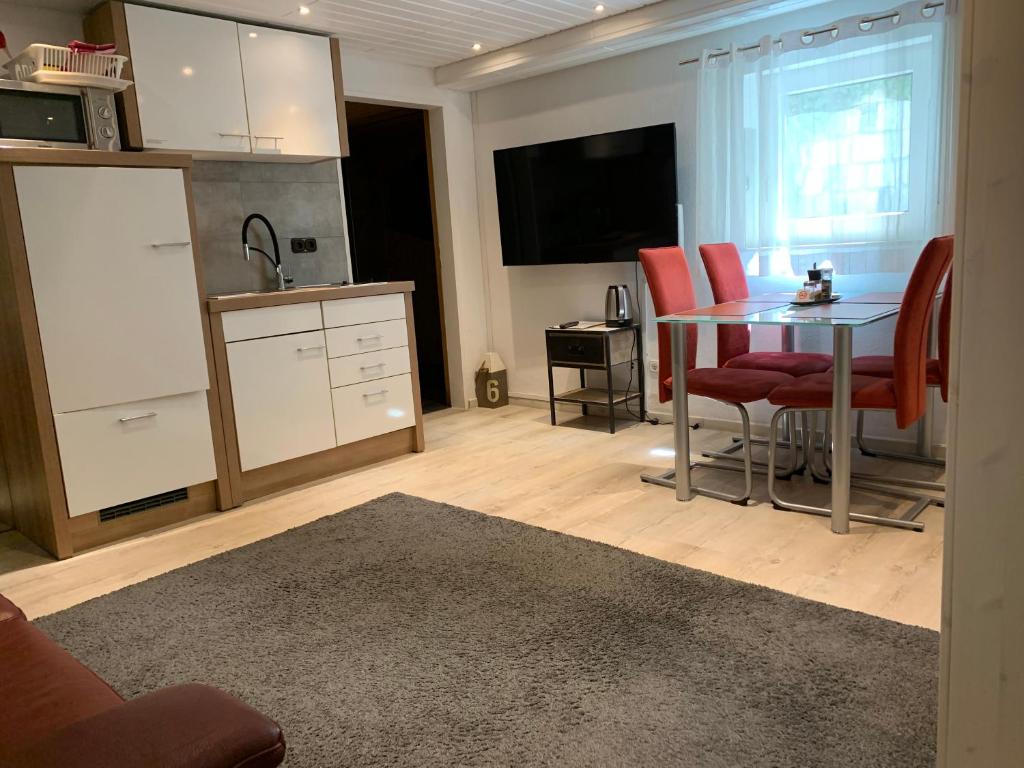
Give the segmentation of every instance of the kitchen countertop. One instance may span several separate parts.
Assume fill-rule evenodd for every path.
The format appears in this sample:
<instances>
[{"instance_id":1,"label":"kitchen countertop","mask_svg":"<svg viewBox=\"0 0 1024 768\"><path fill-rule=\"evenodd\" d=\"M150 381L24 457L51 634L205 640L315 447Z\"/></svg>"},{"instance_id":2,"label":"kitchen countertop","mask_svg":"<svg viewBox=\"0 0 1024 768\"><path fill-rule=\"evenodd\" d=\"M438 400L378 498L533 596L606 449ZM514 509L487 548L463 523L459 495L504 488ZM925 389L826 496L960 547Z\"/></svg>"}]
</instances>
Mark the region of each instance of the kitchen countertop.
<instances>
[{"instance_id":1,"label":"kitchen countertop","mask_svg":"<svg viewBox=\"0 0 1024 768\"><path fill-rule=\"evenodd\" d=\"M378 295L411 292L416 289L413 281L395 281L349 285L345 286L340 285L301 287L281 291L249 292L214 295L208 296L207 303L211 313L277 306L299 303L341 299Z\"/></svg>"}]
</instances>

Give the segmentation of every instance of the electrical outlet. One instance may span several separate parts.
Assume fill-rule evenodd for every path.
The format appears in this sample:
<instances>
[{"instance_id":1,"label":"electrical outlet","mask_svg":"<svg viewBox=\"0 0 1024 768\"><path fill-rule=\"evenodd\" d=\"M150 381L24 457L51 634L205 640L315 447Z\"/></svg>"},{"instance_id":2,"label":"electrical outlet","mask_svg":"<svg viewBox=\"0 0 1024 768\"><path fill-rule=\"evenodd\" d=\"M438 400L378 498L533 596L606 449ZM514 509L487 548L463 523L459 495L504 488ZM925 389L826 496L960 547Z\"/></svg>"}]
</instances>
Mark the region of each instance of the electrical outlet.
<instances>
[{"instance_id":1,"label":"electrical outlet","mask_svg":"<svg viewBox=\"0 0 1024 768\"><path fill-rule=\"evenodd\" d=\"M654 360L648 360L648 369L649 373L653 374L657 374L659 366L658 361Z\"/></svg>"},{"instance_id":2,"label":"electrical outlet","mask_svg":"<svg viewBox=\"0 0 1024 768\"><path fill-rule=\"evenodd\" d=\"M291 249L292 253L314 253L319 249L315 238L306 237L304 238L291 238Z\"/></svg>"}]
</instances>

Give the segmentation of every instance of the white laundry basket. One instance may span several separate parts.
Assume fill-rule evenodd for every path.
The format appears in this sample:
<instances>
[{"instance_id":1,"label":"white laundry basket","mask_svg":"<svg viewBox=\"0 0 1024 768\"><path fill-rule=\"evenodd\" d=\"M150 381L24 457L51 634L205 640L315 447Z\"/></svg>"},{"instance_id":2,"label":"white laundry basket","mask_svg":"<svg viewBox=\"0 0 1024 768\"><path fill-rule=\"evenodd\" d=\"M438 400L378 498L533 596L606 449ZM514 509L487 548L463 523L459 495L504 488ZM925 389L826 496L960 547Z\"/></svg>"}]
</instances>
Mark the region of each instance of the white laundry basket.
<instances>
[{"instance_id":1,"label":"white laundry basket","mask_svg":"<svg viewBox=\"0 0 1024 768\"><path fill-rule=\"evenodd\" d=\"M24 49L21 53L4 66L13 79L38 83L105 88L115 91L123 90L132 83L119 78L127 57L113 54L76 52L67 47L42 44L33 44Z\"/></svg>"}]
</instances>

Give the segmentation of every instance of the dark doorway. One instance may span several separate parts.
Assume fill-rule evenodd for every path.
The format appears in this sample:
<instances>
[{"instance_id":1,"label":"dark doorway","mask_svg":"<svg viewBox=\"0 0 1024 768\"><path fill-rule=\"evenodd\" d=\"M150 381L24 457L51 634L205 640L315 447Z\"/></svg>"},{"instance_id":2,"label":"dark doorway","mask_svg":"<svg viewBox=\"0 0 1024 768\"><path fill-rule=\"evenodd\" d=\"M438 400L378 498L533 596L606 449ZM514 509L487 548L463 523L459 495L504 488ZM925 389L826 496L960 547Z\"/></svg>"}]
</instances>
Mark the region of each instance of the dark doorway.
<instances>
[{"instance_id":1,"label":"dark doorway","mask_svg":"<svg viewBox=\"0 0 1024 768\"><path fill-rule=\"evenodd\" d=\"M415 280L413 299L421 395L425 411L450 406L438 248L437 244L428 114L422 110L346 101L351 155L343 160L343 175L354 282Z\"/></svg>"}]
</instances>

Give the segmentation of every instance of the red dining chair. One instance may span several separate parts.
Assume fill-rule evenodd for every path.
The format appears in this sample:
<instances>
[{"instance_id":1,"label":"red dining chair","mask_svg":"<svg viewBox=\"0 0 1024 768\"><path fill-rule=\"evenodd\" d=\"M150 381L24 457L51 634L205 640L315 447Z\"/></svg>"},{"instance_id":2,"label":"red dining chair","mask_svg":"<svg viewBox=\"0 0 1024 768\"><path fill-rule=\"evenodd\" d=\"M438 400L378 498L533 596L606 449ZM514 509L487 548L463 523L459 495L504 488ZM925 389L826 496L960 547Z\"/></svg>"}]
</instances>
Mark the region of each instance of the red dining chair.
<instances>
[{"instance_id":1,"label":"red dining chair","mask_svg":"<svg viewBox=\"0 0 1024 768\"><path fill-rule=\"evenodd\" d=\"M830 370L833 358L828 354L781 351L750 352L751 333L748 325L722 324L717 327L718 363L720 367L782 371L796 377ZM740 253L732 242L699 245L699 250L709 281L715 303L719 304L749 298L750 294ZM719 451L703 451L702 455L709 458L728 459L737 446L732 445ZM784 431L792 441L796 429L787 421ZM753 443L767 444L767 440L754 437ZM793 327L782 327L783 334L795 331Z\"/></svg>"},{"instance_id":2,"label":"red dining chair","mask_svg":"<svg viewBox=\"0 0 1024 768\"><path fill-rule=\"evenodd\" d=\"M851 375L851 407L855 410L865 410L894 412L898 428L903 429L913 424L925 413L927 387L926 364L927 330L935 295L953 257L953 236L933 238L925 247L915 266L904 294L895 329L893 377L888 378L859 375ZM830 411L833 397L833 372L805 376L778 387L768 395L769 402L782 407L773 415L769 435L769 453L768 488L770 497L777 508L830 516L831 510L788 502L779 498L774 488L775 442L781 418L788 413ZM850 520L920 528L909 514L898 520L870 515L850 514ZM918 513L927 504L918 504L914 508Z\"/></svg>"},{"instance_id":3,"label":"red dining chair","mask_svg":"<svg viewBox=\"0 0 1024 768\"><path fill-rule=\"evenodd\" d=\"M941 399L948 403L950 325L952 294L952 271L950 268L940 305L938 325L938 358L928 358L926 362L926 377L928 387L939 387ZM866 456L888 458L940 466L945 466L945 460L871 448L866 445L864 437L864 411L858 411L856 431L856 439L859 450ZM894 366L894 358L890 355L874 355L854 357L852 370L854 374L892 378Z\"/></svg>"},{"instance_id":4,"label":"red dining chair","mask_svg":"<svg viewBox=\"0 0 1024 768\"><path fill-rule=\"evenodd\" d=\"M746 325L722 325L717 327L718 347L718 365L722 367L780 371L796 377L828 371L832 365L832 356L827 354L778 351L750 352L750 328ZM740 254L734 243L700 244L699 249L709 280L714 300L717 304L749 298L749 290Z\"/></svg>"},{"instance_id":5,"label":"red dining chair","mask_svg":"<svg viewBox=\"0 0 1024 768\"><path fill-rule=\"evenodd\" d=\"M687 342L687 394L707 397L737 408L742 420L744 456L745 492L738 497L713 490L693 487L693 492L745 505L751 496L753 479L749 414L743 404L765 399L771 390L794 381L792 376L778 371L732 368L696 368L698 331L696 324L686 326ZM696 303L691 275L681 246L640 249L639 256L651 292L656 315L662 316L695 309ZM659 371L659 400L665 403L673 397L671 337L669 325L658 324ZM670 485L675 474L671 472L655 477L644 477L644 481ZM690 466L723 469L734 468L696 462Z\"/></svg>"}]
</instances>

